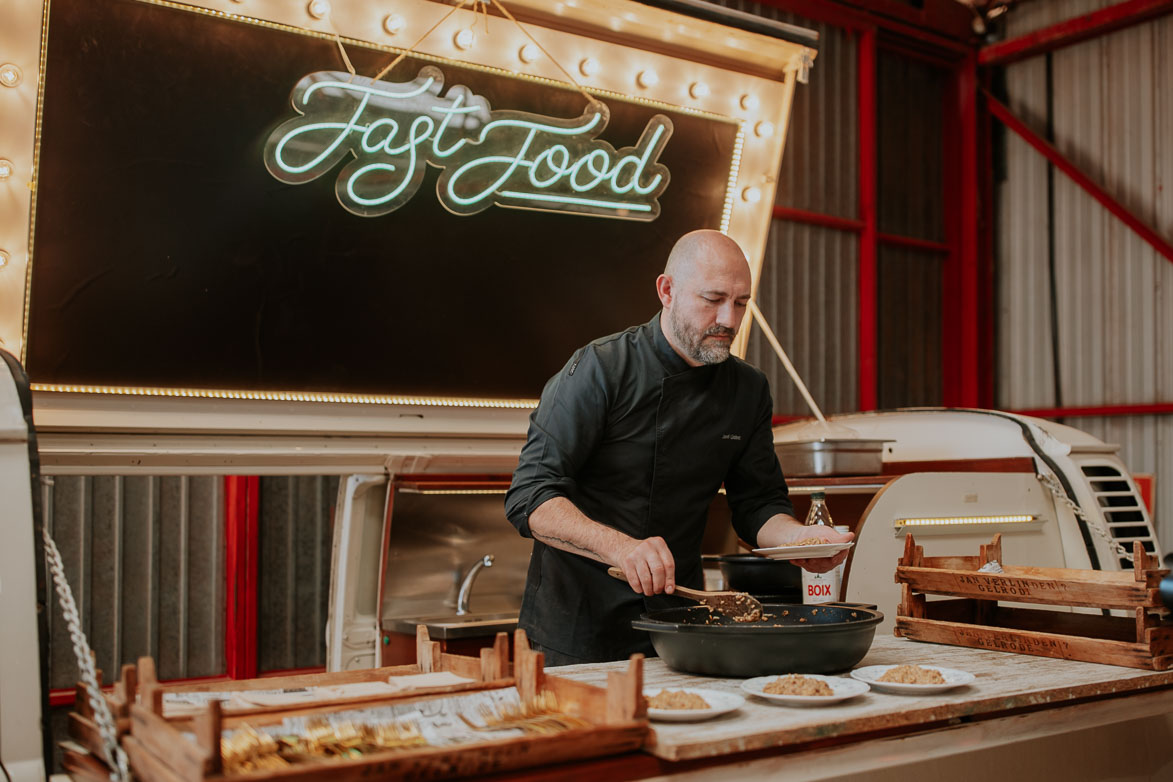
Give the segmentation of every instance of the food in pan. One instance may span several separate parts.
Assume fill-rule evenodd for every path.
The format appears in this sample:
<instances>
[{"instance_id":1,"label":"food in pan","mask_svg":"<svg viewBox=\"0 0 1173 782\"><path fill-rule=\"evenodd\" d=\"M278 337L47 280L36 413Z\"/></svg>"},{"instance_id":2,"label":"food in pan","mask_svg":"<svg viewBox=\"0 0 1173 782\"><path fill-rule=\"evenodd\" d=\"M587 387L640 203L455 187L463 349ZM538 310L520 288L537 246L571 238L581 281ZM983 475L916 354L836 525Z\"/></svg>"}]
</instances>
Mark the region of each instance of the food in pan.
<instances>
[{"instance_id":1,"label":"food in pan","mask_svg":"<svg viewBox=\"0 0 1173 782\"><path fill-rule=\"evenodd\" d=\"M710 708L710 704L702 697L693 693L683 691L663 690L647 700L649 708L658 709L681 710L706 709Z\"/></svg>"},{"instance_id":2,"label":"food in pan","mask_svg":"<svg viewBox=\"0 0 1173 782\"><path fill-rule=\"evenodd\" d=\"M819 696L833 696L834 692L825 681L795 674L789 674L777 678L763 686L764 693L780 695Z\"/></svg>"},{"instance_id":3,"label":"food in pan","mask_svg":"<svg viewBox=\"0 0 1173 782\"><path fill-rule=\"evenodd\" d=\"M878 678L878 681L885 682L909 684L945 684L945 679L939 671L915 665L899 665L890 669Z\"/></svg>"}]
</instances>

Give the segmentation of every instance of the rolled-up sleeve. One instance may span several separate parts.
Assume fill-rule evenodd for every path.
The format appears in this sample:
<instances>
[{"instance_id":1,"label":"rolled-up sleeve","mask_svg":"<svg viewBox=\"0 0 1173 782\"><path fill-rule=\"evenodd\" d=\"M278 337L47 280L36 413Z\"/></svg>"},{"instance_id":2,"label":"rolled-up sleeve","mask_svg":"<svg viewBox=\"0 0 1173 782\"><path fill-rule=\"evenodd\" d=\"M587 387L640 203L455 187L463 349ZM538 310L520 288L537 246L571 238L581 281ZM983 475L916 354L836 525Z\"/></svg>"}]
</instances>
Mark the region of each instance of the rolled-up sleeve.
<instances>
[{"instance_id":1,"label":"rolled-up sleeve","mask_svg":"<svg viewBox=\"0 0 1173 782\"><path fill-rule=\"evenodd\" d=\"M728 501L732 511L732 523L740 538L748 543L756 544L757 533L770 518L779 513L793 516L794 509L789 497L789 492L774 449L771 423L773 406L768 387L763 384L763 390L756 401L756 423L750 440L726 477L725 484Z\"/></svg>"},{"instance_id":2,"label":"rolled-up sleeve","mask_svg":"<svg viewBox=\"0 0 1173 782\"><path fill-rule=\"evenodd\" d=\"M576 353L562 370L546 384L537 408L531 416L527 439L505 501L505 515L524 537L533 537L528 524L531 513L543 503L555 497L565 497L574 502L576 477L596 446L603 432L607 413L607 386L594 346L587 346Z\"/></svg>"}]
</instances>

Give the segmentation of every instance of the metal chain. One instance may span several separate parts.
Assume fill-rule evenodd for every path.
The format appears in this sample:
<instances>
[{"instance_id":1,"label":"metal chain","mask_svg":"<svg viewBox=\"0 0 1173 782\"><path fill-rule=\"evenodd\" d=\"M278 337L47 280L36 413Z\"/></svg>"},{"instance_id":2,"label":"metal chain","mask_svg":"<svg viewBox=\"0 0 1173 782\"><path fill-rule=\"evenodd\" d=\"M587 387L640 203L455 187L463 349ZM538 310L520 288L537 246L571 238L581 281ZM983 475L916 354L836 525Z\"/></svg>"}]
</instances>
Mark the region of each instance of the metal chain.
<instances>
[{"instance_id":1,"label":"metal chain","mask_svg":"<svg viewBox=\"0 0 1173 782\"><path fill-rule=\"evenodd\" d=\"M71 589L66 579L60 554L47 528L42 527L47 560L77 660L80 676L85 687L89 704L96 718L107 765L111 768L110 779L114 782L127 782L130 777L126 755L118 742L116 727L107 702L100 690L90 647L81 627L81 621Z\"/></svg>"},{"instance_id":2,"label":"metal chain","mask_svg":"<svg viewBox=\"0 0 1173 782\"><path fill-rule=\"evenodd\" d=\"M1088 529L1112 546L1120 557L1132 562L1133 560L1132 553L1098 524L1089 519L1081 507L1069 497L1056 476L1052 474L1037 473L1036 477L1051 493L1056 499L1069 508L1076 517L1082 520Z\"/></svg>"}]
</instances>

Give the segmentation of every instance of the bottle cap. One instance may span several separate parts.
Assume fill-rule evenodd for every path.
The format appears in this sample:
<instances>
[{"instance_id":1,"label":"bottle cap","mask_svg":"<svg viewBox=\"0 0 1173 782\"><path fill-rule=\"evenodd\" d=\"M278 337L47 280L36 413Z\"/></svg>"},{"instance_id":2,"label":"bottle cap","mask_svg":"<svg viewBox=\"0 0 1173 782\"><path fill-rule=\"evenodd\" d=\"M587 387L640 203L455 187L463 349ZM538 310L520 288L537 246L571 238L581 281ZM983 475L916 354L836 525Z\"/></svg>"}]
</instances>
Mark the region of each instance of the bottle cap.
<instances>
[{"instance_id":1,"label":"bottle cap","mask_svg":"<svg viewBox=\"0 0 1173 782\"><path fill-rule=\"evenodd\" d=\"M812 500L825 500L826 496L825 491L816 491L811 494Z\"/></svg>"}]
</instances>

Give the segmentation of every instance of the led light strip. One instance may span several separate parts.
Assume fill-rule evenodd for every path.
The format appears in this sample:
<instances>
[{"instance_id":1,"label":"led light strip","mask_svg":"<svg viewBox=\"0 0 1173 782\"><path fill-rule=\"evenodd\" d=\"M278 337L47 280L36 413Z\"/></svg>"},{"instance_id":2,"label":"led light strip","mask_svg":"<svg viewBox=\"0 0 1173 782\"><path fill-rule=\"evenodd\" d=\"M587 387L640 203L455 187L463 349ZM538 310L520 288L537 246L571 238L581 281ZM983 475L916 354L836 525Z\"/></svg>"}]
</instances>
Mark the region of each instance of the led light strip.
<instances>
[{"instance_id":1,"label":"led light strip","mask_svg":"<svg viewBox=\"0 0 1173 782\"><path fill-rule=\"evenodd\" d=\"M984 516L964 517L912 518L898 519L894 520L894 526L898 529L909 527L954 526L981 524L1021 524L1036 521L1037 517L1033 515L1020 514L1018 515Z\"/></svg>"},{"instance_id":2,"label":"led light strip","mask_svg":"<svg viewBox=\"0 0 1173 782\"><path fill-rule=\"evenodd\" d=\"M489 399L350 394L318 392L264 391L209 389L116 387L81 385L30 383L31 390L42 392L164 397L313 402L379 405L407 405L441 407L501 408L516 409L536 408L538 400L516 399Z\"/></svg>"}]
</instances>

